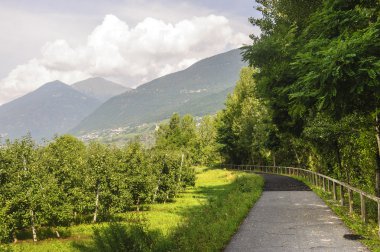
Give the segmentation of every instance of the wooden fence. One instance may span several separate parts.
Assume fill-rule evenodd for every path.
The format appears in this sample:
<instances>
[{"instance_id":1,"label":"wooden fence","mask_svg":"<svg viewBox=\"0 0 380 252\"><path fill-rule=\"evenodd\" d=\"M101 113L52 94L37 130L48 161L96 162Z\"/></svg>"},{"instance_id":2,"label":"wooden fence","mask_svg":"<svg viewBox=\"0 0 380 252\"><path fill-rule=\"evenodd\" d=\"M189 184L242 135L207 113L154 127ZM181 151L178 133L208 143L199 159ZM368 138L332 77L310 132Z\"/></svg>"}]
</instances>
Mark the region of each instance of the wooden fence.
<instances>
[{"instance_id":1,"label":"wooden fence","mask_svg":"<svg viewBox=\"0 0 380 252\"><path fill-rule=\"evenodd\" d=\"M341 206L348 205L349 210L350 214L354 212L354 194L356 193L360 198L360 212L362 220L365 224L368 220L367 218L366 203L368 201L374 201L377 205L377 218L379 229L379 237L380 235L380 198L365 192L350 185L319 173L304 169L300 168L276 166L245 165L221 164L222 168L256 172L268 173L284 175L296 176L301 177L305 179L311 183L311 184L324 190L324 191L331 192L333 199L340 202Z\"/></svg>"}]
</instances>

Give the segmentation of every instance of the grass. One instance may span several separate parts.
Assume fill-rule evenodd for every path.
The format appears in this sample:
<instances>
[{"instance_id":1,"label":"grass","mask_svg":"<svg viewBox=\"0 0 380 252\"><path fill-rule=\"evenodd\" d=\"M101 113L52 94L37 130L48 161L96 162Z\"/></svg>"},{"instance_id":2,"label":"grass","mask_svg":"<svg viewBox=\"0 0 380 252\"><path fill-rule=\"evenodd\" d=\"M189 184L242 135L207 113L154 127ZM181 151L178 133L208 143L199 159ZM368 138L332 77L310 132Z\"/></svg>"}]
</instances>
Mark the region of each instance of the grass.
<instances>
[{"instance_id":1,"label":"grass","mask_svg":"<svg viewBox=\"0 0 380 252\"><path fill-rule=\"evenodd\" d=\"M331 192L324 191L320 188L313 185L310 182L303 178L292 176L308 185L332 210L337 214L346 225L346 226L352 230L354 234L360 235L363 238L359 240L373 252L380 252L380 239L378 235L378 227L376 222L373 217L373 213L375 212L373 208L378 207L367 203L368 223L363 223L360 215L358 211L358 205L360 209L360 201L354 197L354 205L356 206L356 210L354 207L354 213L350 214L349 209L347 205L341 206L339 201L334 201ZM348 197L345 200L346 204L348 201ZM339 196L339 188L337 194Z\"/></svg>"},{"instance_id":2,"label":"grass","mask_svg":"<svg viewBox=\"0 0 380 252\"><path fill-rule=\"evenodd\" d=\"M145 211L124 214L120 216L125 220L137 215L146 220L147 229L155 233L155 251L173 251L177 250L186 251L220 251L228 242L231 237L236 231L239 225L255 202L261 195L263 183L263 179L259 176L242 172L217 169L201 168L196 168L197 173L196 186L188 189L177 197L174 202L163 204L152 204L145 206ZM60 239L48 239L34 243L29 240L20 242L11 246L13 251L78 251L93 250L94 244L92 237L94 227L107 226L104 224L90 225L86 224L69 227L66 231L70 236Z\"/></svg>"}]
</instances>

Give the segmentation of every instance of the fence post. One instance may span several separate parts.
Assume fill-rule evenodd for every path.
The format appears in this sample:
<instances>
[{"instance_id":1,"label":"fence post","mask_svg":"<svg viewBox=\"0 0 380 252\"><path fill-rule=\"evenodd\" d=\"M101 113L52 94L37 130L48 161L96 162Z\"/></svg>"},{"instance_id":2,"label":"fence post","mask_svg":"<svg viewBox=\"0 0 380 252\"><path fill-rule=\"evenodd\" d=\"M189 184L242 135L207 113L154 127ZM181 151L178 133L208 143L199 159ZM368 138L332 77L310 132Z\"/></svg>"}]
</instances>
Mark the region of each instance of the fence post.
<instances>
[{"instance_id":1,"label":"fence post","mask_svg":"<svg viewBox=\"0 0 380 252\"><path fill-rule=\"evenodd\" d=\"M326 178L322 177L323 187L323 191L326 191L325 179Z\"/></svg>"},{"instance_id":2,"label":"fence post","mask_svg":"<svg viewBox=\"0 0 380 252\"><path fill-rule=\"evenodd\" d=\"M334 180L333 183L333 199L336 200L337 200L337 195L336 184Z\"/></svg>"},{"instance_id":3,"label":"fence post","mask_svg":"<svg viewBox=\"0 0 380 252\"><path fill-rule=\"evenodd\" d=\"M318 187L318 176L315 172L314 176L315 178L315 186Z\"/></svg>"},{"instance_id":4,"label":"fence post","mask_svg":"<svg viewBox=\"0 0 380 252\"><path fill-rule=\"evenodd\" d=\"M341 206L344 206L344 190L343 185L340 185L340 200Z\"/></svg>"},{"instance_id":5,"label":"fence post","mask_svg":"<svg viewBox=\"0 0 380 252\"><path fill-rule=\"evenodd\" d=\"M352 214L353 212L353 193L351 189L348 189L348 193L349 209L349 213Z\"/></svg>"},{"instance_id":6,"label":"fence post","mask_svg":"<svg viewBox=\"0 0 380 252\"><path fill-rule=\"evenodd\" d=\"M313 174L314 178L314 185L317 186L318 186L318 178L316 173Z\"/></svg>"},{"instance_id":7,"label":"fence post","mask_svg":"<svg viewBox=\"0 0 380 252\"><path fill-rule=\"evenodd\" d=\"M327 179L327 191L330 192L330 181L331 180Z\"/></svg>"},{"instance_id":8,"label":"fence post","mask_svg":"<svg viewBox=\"0 0 380 252\"><path fill-rule=\"evenodd\" d=\"M380 200L377 201L378 205L378 224L379 230L378 234L380 237Z\"/></svg>"},{"instance_id":9,"label":"fence post","mask_svg":"<svg viewBox=\"0 0 380 252\"><path fill-rule=\"evenodd\" d=\"M366 209L365 198L363 194L361 193L360 192L361 208L361 217L363 222L365 223L367 221L366 214Z\"/></svg>"}]
</instances>

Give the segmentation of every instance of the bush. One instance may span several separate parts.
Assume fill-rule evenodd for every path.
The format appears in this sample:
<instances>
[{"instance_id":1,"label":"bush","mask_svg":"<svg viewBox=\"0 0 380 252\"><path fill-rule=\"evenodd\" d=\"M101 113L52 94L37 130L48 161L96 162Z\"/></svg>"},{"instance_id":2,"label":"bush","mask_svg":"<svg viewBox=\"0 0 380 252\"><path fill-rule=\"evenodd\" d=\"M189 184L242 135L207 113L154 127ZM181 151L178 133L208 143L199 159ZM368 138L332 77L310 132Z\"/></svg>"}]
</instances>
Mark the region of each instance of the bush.
<instances>
[{"instance_id":1,"label":"bush","mask_svg":"<svg viewBox=\"0 0 380 252\"><path fill-rule=\"evenodd\" d=\"M117 222L111 222L108 226L94 228L94 234L93 236L95 244L97 250L107 252L113 252L138 251L151 251L153 246L154 236L152 232L148 232L146 227L143 223L139 222L124 224Z\"/></svg>"}]
</instances>

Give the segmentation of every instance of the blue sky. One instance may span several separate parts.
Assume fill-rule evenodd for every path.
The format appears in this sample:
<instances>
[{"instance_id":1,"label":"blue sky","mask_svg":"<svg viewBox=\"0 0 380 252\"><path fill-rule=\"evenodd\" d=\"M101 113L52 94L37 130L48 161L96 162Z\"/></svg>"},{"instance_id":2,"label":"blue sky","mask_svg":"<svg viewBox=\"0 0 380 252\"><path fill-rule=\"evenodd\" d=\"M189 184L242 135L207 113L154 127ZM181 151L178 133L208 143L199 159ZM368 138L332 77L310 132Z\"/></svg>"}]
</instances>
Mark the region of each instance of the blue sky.
<instances>
[{"instance_id":1,"label":"blue sky","mask_svg":"<svg viewBox=\"0 0 380 252\"><path fill-rule=\"evenodd\" d=\"M248 17L257 15L253 7L256 3L251 0L221 0L217 1L205 0L182 1L178 0L159 0L155 1L143 0L32 0L2 0L0 11L0 58L0 104L20 96L53 79L59 79L69 84L88 77L102 76L128 86L135 87L147 81L162 75L185 68L199 59L237 47L243 43L250 43L248 35L259 31L248 23Z\"/></svg>"}]
</instances>

